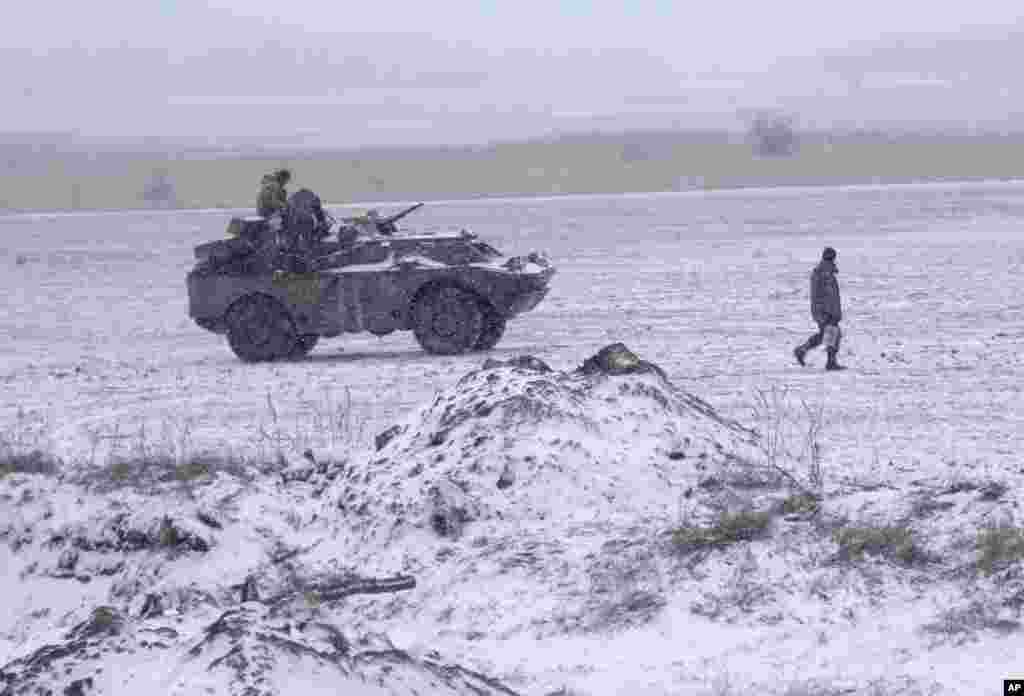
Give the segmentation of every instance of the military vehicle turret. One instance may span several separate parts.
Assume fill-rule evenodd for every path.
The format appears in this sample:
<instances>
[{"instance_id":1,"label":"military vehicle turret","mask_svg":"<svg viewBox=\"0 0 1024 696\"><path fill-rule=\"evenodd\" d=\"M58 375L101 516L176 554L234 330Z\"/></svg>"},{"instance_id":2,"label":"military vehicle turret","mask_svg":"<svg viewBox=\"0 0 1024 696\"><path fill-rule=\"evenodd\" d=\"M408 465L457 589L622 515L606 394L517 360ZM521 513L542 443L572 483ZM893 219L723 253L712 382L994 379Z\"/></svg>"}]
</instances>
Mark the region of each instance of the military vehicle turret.
<instances>
[{"instance_id":1,"label":"military vehicle turret","mask_svg":"<svg viewBox=\"0 0 1024 696\"><path fill-rule=\"evenodd\" d=\"M233 218L228 227L228 238L195 246L196 266L187 274L188 314L201 328L226 336L231 349L242 361L255 362L304 357L323 338L365 331L380 336L411 329L423 349L432 354L451 355L491 349L500 341L508 320L537 306L546 295L555 270L545 256L534 253L524 257L507 257L469 232L430 235L402 233L395 223L423 204L382 219L375 214L329 222L329 229L318 232L312 251L300 256L285 249L270 221L259 217Z\"/></svg>"}]
</instances>

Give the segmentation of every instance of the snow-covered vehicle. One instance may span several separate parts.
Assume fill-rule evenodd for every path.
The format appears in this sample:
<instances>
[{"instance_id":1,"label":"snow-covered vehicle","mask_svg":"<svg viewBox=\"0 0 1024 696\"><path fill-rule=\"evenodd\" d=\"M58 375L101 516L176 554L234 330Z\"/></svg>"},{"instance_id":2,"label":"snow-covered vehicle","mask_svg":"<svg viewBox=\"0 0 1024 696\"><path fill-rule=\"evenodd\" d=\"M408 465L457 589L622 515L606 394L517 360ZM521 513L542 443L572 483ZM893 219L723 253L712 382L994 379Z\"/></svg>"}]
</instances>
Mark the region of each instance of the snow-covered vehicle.
<instances>
[{"instance_id":1,"label":"snow-covered vehicle","mask_svg":"<svg viewBox=\"0 0 1024 696\"><path fill-rule=\"evenodd\" d=\"M336 240L320 240L301 259L283 252L268 221L259 217L235 218L229 223L229 238L195 246L196 265L188 274L189 315L201 328L227 336L230 347L242 361L253 362L302 357L312 350L319 338L366 331L382 337L397 330L412 330L422 348L431 353L448 355L493 348L502 337L508 320L537 306L547 293L554 269L542 254L508 258L470 232L434 235L401 234L394 223L416 207L387 218L370 216L329 223Z\"/></svg>"}]
</instances>

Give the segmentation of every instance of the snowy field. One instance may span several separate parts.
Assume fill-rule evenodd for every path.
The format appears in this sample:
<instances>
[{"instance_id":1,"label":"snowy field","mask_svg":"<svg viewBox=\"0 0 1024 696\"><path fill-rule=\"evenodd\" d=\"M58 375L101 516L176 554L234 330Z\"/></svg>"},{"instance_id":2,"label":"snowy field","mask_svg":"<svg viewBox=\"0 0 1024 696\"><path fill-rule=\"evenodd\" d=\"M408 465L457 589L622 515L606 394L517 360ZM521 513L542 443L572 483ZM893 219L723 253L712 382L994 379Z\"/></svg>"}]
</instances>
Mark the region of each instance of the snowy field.
<instances>
[{"instance_id":1,"label":"snowy field","mask_svg":"<svg viewBox=\"0 0 1024 696\"><path fill-rule=\"evenodd\" d=\"M1024 341L1024 184L875 187L433 203L407 220L410 229L429 231L468 227L507 253L547 250L558 269L550 295L535 311L512 322L496 354L532 353L558 367L572 366L608 342L621 340L732 417L748 418L755 390L786 387L795 397L826 403L828 458L862 466L880 463L915 472L946 463L1020 469L1024 429L1021 346ZM380 339L362 334L322 342L307 363L242 367L221 338L200 330L186 317L184 280L195 244L221 237L230 213L214 212L1 217L0 330L1 433L41 424L65 458L103 457L103 448L137 434L150 443L175 438L179 447L243 449L265 441L258 428L277 418L277 429L306 434L313 419L336 415L351 401L350 427L376 431L480 363L481 356L442 358L425 356L407 332ZM810 332L806 278L825 243L836 246L845 308L843 359L852 369L841 375L822 375L823 353L812 357L813 368L797 369L790 350Z\"/></svg>"},{"instance_id":2,"label":"snowy field","mask_svg":"<svg viewBox=\"0 0 1024 696\"><path fill-rule=\"evenodd\" d=\"M429 682L436 659L469 667L436 693L611 696L616 694L730 696L749 693L807 696L995 693L1006 676L1023 677L1024 547L1004 546L994 557L1019 559L994 573L974 575L986 555L969 540L983 525L1001 519L1020 527L1024 452L1024 235L1024 184L967 184L432 203L406 222L417 231L469 228L508 254L546 251L558 269L550 295L537 309L513 322L492 357L538 356L557 372L507 366L478 371L486 355L441 358L424 355L409 335L344 337L324 342L303 362L252 366L237 362L222 339L199 329L186 317L184 279L195 244L222 236L229 215L222 211L2 217L2 436L24 448L37 446L96 468L128 452L266 454L279 447L352 460L291 485L272 476L244 490L223 478L182 498L122 492L84 496L77 484L9 475L0 485L4 610L0 615L0 665L62 640L102 602L138 616L143 592L157 592L178 614L137 621L104 656L106 693L230 693L212 658L251 635L321 646L249 602L237 629L191 650L250 572L273 590L352 566L376 578L409 572L419 583L409 595L348 601L328 613L345 630L385 634L411 657L399 670L408 688L351 692L405 694ZM775 517L770 537L686 559L666 551L664 533L714 516L721 486L768 510L785 509L779 486L733 466L760 456L744 430L713 414L676 387L710 402L720 415L771 434L790 426L771 422L781 402L800 422L803 404L819 414L824 503L813 521L800 508ZM800 369L790 351L809 334L808 274L825 244L837 247L844 313L843 373L824 373L821 352ZM912 527L922 547L858 565L843 559L842 529L870 523ZM667 374L592 379L568 372L608 343L621 341ZM281 693L311 694L327 653L303 650L272 663L311 681ZM465 536L434 524L437 498L467 514ZM156 539L175 551L111 548L118 539ZM174 633L166 654L139 638L144 630ZM381 668L367 652L345 669L367 678ZM355 447L396 423L400 427L379 451ZM484 688L477 672L498 678L515 692ZM209 672L188 669L189 655L212 659ZM278 566L281 549L295 549L296 566ZM29 660L10 669L33 684ZM215 510L218 524L194 521L201 510ZM786 687L812 678L828 686ZM119 656L129 640L134 664Z\"/></svg>"}]
</instances>

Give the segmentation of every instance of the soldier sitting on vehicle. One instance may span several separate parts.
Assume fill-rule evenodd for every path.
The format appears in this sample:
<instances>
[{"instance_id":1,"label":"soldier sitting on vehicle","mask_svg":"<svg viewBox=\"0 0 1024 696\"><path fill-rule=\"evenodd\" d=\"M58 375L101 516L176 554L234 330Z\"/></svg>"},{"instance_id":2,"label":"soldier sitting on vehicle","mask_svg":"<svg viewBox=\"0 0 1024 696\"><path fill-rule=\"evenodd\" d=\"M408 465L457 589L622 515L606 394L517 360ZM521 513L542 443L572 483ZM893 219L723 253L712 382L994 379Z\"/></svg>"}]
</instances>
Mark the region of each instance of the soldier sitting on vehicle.
<instances>
[{"instance_id":1,"label":"soldier sitting on vehicle","mask_svg":"<svg viewBox=\"0 0 1024 696\"><path fill-rule=\"evenodd\" d=\"M291 196L288 200L285 218L284 248L309 258L326 254L334 250L335 245L324 241L330 232L330 223L319 196L308 189L301 189Z\"/></svg>"},{"instance_id":2,"label":"soldier sitting on vehicle","mask_svg":"<svg viewBox=\"0 0 1024 696\"><path fill-rule=\"evenodd\" d=\"M260 216L270 218L276 215L284 215L288 205L288 196L286 188L291 179L291 172L287 169L280 169L272 173L264 176L261 181L261 187L257 201L257 211Z\"/></svg>"}]
</instances>

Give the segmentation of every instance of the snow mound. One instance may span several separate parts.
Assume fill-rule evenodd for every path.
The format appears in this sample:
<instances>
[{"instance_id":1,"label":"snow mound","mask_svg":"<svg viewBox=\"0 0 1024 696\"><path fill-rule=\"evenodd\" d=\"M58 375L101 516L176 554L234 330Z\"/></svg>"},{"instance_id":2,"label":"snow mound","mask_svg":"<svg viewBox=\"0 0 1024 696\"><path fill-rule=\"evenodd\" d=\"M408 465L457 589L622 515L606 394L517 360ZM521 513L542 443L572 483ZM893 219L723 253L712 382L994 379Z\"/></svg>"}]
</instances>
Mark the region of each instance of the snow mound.
<instances>
[{"instance_id":1,"label":"snow mound","mask_svg":"<svg viewBox=\"0 0 1024 696\"><path fill-rule=\"evenodd\" d=\"M402 572L417 577L417 589L384 603L359 598L345 606L356 626L387 619L422 637L424 648L439 636L452 634L469 641L598 634L643 625L657 618L666 605L670 583L683 571L669 547L685 490L694 488L705 471L756 467L757 434L718 414L710 405L669 381L662 370L615 343L572 371L555 371L536 357L524 356L507 361L489 360L402 422L377 436L377 451L351 464L326 496L341 514L335 538L312 554L326 564L339 557L371 574Z\"/></svg>"},{"instance_id":2,"label":"snow mound","mask_svg":"<svg viewBox=\"0 0 1024 696\"><path fill-rule=\"evenodd\" d=\"M718 415L710 405L672 384L658 367L640 360L619 343L597 354L574 372L557 372L538 359L526 356L504 362L488 360L407 420L377 436L378 454L363 466L351 468L338 485L337 504L360 531L360 545L376 539L380 545L393 544L397 537L431 530L440 542L460 539L472 523L477 534L514 530L509 525L542 523L549 533L556 527L577 527L598 518L662 516L680 494L679 485L705 469L755 461L758 443L754 432Z\"/></svg>"}]
</instances>

